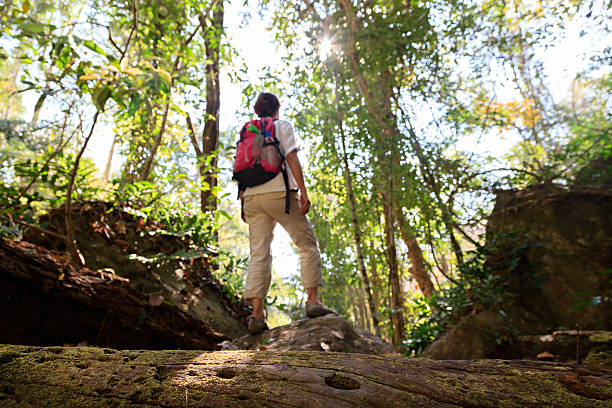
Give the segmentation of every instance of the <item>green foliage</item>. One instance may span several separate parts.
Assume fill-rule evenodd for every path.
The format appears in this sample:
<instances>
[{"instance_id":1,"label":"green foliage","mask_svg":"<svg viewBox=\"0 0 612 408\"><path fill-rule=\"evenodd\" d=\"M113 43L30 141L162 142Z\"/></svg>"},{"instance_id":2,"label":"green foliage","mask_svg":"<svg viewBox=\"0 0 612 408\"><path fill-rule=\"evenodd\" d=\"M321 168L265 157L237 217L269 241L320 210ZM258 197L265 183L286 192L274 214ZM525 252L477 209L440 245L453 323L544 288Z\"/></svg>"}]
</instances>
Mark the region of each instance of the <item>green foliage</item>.
<instances>
[{"instance_id":1,"label":"green foliage","mask_svg":"<svg viewBox=\"0 0 612 408\"><path fill-rule=\"evenodd\" d=\"M65 202L70 175L74 164L74 154L67 150L54 151L51 145L42 155L31 155L22 140L12 142L0 149L0 223L5 234L21 239L23 226L16 225L12 220L18 220L30 223L35 223L35 218L53 208L57 208ZM76 187L72 194L74 200L95 200L105 198L107 194L103 186L96 177L97 169L91 160L84 160L79 168L75 178Z\"/></svg>"},{"instance_id":2,"label":"green foliage","mask_svg":"<svg viewBox=\"0 0 612 408\"><path fill-rule=\"evenodd\" d=\"M244 288L244 280L248 263L248 258L237 258L229 252L224 251L220 253L220 260L221 268L217 274L217 277L223 285L221 289L231 296L240 297Z\"/></svg>"},{"instance_id":3,"label":"green foliage","mask_svg":"<svg viewBox=\"0 0 612 408\"><path fill-rule=\"evenodd\" d=\"M506 283L502 277L521 270L520 281L539 286L538 274L520 267L521 243L508 244L503 252L495 239L479 240L496 188L519 188L544 181L607 184L611 177L610 102L612 76L604 70L610 62L609 51L601 52L575 82L570 96L560 102L551 97L543 51L560 39L567 24L585 9L575 0L551 2L447 1L310 2L261 0L268 12L258 18L273 27L278 46L286 46L286 66L262 70L260 83L244 83L243 103L252 101L260 89L276 92L310 150L306 171L313 207L310 215L320 241L326 285L321 290L325 303L357 322L358 306L346 289L364 287L358 268L356 234L361 234L360 248L384 332L391 333L390 311L389 294L389 253L397 252L400 283L406 283L413 264L399 221L407 222L428 267L439 262L447 265L456 282L442 280L440 293L406 306L412 317L410 350L419 351L449 324L478 307L495 308L503 303ZM109 199L141 218L154 218L160 227L151 233L189 237L190 249L170 256L186 260L200 251L212 256L220 280L231 295L241 292L248 241L235 209L223 201L223 176L215 188L204 176L218 176L225 146L205 157L194 158L196 149L184 122L187 112L201 111L208 98L205 84L216 54L226 66L225 73L238 82L251 73L247 64L240 66L219 21L212 21L224 2L207 0L71 1L14 0L1 7L0 106L0 233L20 238L22 222L34 222L41 213L64 204L70 169L96 114L101 120L93 135L110 134L122 160L120 173L98 179L90 161L79 166L72 200ZM277 282L268 303L295 316L301 307L296 283ZM518 141L496 157L475 153L475 147L497 136ZM215 214L197 214L200 192L209 190L221 206ZM582 28L587 31L607 30L605 10ZM605 301L607 295L582 294L582 302ZM23 95L33 104L32 117L24 118ZM387 237L383 221L392 218L392 232ZM324 40L331 44L329 55L320 54ZM352 198L348 194L347 179L352 180ZM201 114L201 123L211 118ZM506 334L491 334L501 340ZM105 181L115 177L112 187Z\"/></svg>"},{"instance_id":4,"label":"green foliage","mask_svg":"<svg viewBox=\"0 0 612 408\"><path fill-rule=\"evenodd\" d=\"M457 280L429 298L416 298L412 307L407 336L404 346L412 354L419 354L449 326L457 322L463 317L475 310L496 310L505 317L504 307L509 301L508 289L509 283L513 276L518 274L518 279L526 285L538 286L543 283L534 269L527 269L522 265L526 251L530 248L538 247L538 243L527 240L518 240L516 232L487 237L487 244L469 252L467 260L459 267L460 274ZM501 341L507 337L505 334L492 333L496 340ZM510 331L511 322L508 322Z\"/></svg>"}]
</instances>

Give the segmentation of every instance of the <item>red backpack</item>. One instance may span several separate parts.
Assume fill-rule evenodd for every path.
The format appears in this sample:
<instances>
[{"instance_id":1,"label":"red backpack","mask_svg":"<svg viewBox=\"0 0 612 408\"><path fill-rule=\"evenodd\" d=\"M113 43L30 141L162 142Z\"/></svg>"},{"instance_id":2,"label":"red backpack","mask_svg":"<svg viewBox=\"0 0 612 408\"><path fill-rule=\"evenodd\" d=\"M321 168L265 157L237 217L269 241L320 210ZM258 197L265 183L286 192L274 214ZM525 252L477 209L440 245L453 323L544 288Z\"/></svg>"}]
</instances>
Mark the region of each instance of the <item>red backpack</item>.
<instances>
[{"instance_id":1,"label":"red backpack","mask_svg":"<svg viewBox=\"0 0 612 408\"><path fill-rule=\"evenodd\" d=\"M275 119L269 118L261 118L245 123L240 132L240 138L237 144L236 155L234 165L233 179L238 181L239 191L243 191L247 188L263 184L275 177L282 172L287 192L286 207L286 213L289 213L289 201L288 177L285 166L285 158L279 147L279 142L275 135Z\"/></svg>"}]
</instances>

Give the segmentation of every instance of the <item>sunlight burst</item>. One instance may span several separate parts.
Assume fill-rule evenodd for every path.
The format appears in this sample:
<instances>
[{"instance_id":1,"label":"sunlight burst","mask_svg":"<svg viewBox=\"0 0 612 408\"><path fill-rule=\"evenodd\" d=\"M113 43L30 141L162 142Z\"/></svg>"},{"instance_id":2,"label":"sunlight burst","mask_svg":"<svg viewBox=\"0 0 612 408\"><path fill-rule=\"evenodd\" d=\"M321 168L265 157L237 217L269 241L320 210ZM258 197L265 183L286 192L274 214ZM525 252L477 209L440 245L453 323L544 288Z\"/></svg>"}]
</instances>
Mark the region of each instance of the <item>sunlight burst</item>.
<instances>
[{"instance_id":1,"label":"sunlight burst","mask_svg":"<svg viewBox=\"0 0 612 408\"><path fill-rule=\"evenodd\" d=\"M329 38L325 38L321 41L320 48L320 59L323 60L327 59L330 53L332 44L331 45L331 41Z\"/></svg>"}]
</instances>

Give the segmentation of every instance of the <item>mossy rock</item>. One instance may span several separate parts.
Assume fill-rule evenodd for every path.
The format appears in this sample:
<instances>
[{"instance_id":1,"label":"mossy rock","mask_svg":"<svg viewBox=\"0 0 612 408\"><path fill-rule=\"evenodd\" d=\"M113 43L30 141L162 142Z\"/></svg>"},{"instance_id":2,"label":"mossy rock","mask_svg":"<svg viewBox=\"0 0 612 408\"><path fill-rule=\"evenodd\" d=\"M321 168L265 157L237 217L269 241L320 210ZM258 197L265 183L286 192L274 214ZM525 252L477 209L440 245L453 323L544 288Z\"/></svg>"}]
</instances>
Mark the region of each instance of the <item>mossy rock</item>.
<instances>
[{"instance_id":1,"label":"mossy rock","mask_svg":"<svg viewBox=\"0 0 612 408\"><path fill-rule=\"evenodd\" d=\"M608 350L604 351L591 351L588 355L584 361L584 365L592 369L612 369L612 351Z\"/></svg>"},{"instance_id":2,"label":"mossy rock","mask_svg":"<svg viewBox=\"0 0 612 408\"><path fill-rule=\"evenodd\" d=\"M590 336L589 337L589 341L595 343L612 343L612 332L610 331L603 331L601 332L595 333Z\"/></svg>"}]
</instances>

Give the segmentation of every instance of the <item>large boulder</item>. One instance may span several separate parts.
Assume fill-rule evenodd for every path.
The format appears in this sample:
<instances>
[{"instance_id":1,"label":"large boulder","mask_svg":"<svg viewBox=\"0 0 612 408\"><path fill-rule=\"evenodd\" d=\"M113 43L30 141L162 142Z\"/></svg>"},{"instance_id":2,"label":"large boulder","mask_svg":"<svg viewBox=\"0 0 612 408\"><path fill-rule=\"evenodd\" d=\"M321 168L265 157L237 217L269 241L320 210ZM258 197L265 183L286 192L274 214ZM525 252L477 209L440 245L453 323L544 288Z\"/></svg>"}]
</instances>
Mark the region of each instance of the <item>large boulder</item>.
<instances>
[{"instance_id":1,"label":"large boulder","mask_svg":"<svg viewBox=\"0 0 612 408\"><path fill-rule=\"evenodd\" d=\"M503 277L505 300L497 306L500 313L493 310L469 314L450 327L424 352L424 356L439 359L467 359L491 357L518 358L535 358L541 353L552 354L557 361L576 360L577 336L551 336L558 340L554 344L540 344L541 339L558 330L577 329L579 333L588 330L611 330L612 284L612 187L600 185L564 187L551 185L543 185L520 190L498 191L495 206L487 225L487 247L495 249L486 262L491 272ZM585 338L580 358L585 358L587 350L591 347Z\"/></svg>"},{"instance_id":2,"label":"large boulder","mask_svg":"<svg viewBox=\"0 0 612 408\"><path fill-rule=\"evenodd\" d=\"M543 185L522 190L498 191L495 207L488 220L487 231L491 237L512 233L516 241L532 243L523 252L523 259L508 278L510 298L514 299L513 304L505 308L509 313L512 325L520 334L540 334L563 328L575 328L577 324L580 329L605 330L612 328L611 303L608 299L612 288L610 281L612 266L612 188L604 186L587 186L566 188L561 186Z\"/></svg>"},{"instance_id":3,"label":"large boulder","mask_svg":"<svg viewBox=\"0 0 612 408\"><path fill-rule=\"evenodd\" d=\"M222 344L223 350L258 350L281 351L327 351L372 354L379 354L394 353L393 346L376 336L353 326L341 317L334 315L327 315L316 318L301 320L271 329L255 335L246 335L231 342L227 341Z\"/></svg>"},{"instance_id":4,"label":"large boulder","mask_svg":"<svg viewBox=\"0 0 612 408\"><path fill-rule=\"evenodd\" d=\"M484 311L477 314L473 313L465 317L456 324L445 331L436 341L429 345L426 349L420 356L433 359L451 359L455 360L470 359L482 359L486 358L496 351L496 345L495 339L499 332L504 330L505 319L499 314L492 311Z\"/></svg>"}]
</instances>

